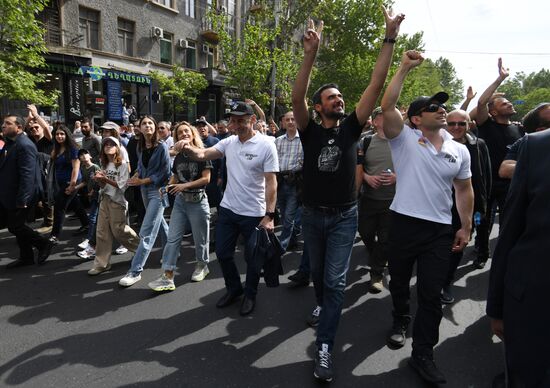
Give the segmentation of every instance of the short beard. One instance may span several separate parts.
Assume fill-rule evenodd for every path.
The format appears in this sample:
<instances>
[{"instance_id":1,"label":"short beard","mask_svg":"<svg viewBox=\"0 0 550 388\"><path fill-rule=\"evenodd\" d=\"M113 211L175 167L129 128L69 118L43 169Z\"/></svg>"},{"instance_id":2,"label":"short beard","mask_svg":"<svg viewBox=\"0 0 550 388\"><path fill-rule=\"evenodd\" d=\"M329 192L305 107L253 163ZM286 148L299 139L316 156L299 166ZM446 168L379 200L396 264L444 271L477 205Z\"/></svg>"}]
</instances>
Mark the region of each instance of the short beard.
<instances>
[{"instance_id":1,"label":"short beard","mask_svg":"<svg viewBox=\"0 0 550 388\"><path fill-rule=\"evenodd\" d=\"M343 112L326 112L328 113L323 112L323 114L326 118L330 119L339 120L345 117L345 113Z\"/></svg>"}]
</instances>

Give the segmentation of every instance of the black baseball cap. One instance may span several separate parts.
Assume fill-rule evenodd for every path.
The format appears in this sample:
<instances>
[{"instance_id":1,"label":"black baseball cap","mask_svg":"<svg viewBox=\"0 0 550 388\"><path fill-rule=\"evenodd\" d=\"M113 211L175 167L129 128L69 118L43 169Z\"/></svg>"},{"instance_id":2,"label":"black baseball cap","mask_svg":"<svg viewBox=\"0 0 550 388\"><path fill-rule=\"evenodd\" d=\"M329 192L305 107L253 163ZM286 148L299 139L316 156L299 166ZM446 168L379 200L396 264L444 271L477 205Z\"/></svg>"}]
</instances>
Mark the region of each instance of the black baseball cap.
<instances>
[{"instance_id":1,"label":"black baseball cap","mask_svg":"<svg viewBox=\"0 0 550 388\"><path fill-rule=\"evenodd\" d=\"M195 126L202 125L207 125L207 124L206 120L202 119L197 119L194 124Z\"/></svg>"},{"instance_id":2,"label":"black baseball cap","mask_svg":"<svg viewBox=\"0 0 550 388\"><path fill-rule=\"evenodd\" d=\"M254 115L254 111L250 105L246 103L241 101L236 101L238 102L233 102L230 106L230 112L226 113L223 117L227 118L233 115L239 116L250 115Z\"/></svg>"},{"instance_id":3,"label":"black baseball cap","mask_svg":"<svg viewBox=\"0 0 550 388\"><path fill-rule=\"evenodd\" d=\"M407 113L407 116L410 120L412 116L416 116L420 113L422 109L428 106L432 103L444 104L449 98L449 95L445 92L439 92L434 95L430 97L428 96L422 96L414 100L409 106Z\"/></svg>"}]
</instances>

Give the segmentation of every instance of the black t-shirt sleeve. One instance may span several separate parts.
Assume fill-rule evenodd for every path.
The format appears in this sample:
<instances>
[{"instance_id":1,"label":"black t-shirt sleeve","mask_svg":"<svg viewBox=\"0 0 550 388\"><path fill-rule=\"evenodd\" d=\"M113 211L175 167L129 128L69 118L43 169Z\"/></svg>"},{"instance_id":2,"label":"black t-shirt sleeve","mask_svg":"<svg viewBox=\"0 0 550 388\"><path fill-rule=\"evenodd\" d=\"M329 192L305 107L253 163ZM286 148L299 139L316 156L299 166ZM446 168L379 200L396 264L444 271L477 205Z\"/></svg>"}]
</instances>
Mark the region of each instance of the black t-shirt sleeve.
<instances>
[{"instance_id":1,"label":"black t-shirt sleeve","mask_svg":"<svg viewBox=\"0 0 550 388\"><path fill-rule=\"evenodd\" d=\"M349 131L351 135L353 140L356 141L359 139L362 132L363 127L358 121L357 115L355 109L352 113L343 120L340 126L343 129Z\"/></svg>"}]
</instances>

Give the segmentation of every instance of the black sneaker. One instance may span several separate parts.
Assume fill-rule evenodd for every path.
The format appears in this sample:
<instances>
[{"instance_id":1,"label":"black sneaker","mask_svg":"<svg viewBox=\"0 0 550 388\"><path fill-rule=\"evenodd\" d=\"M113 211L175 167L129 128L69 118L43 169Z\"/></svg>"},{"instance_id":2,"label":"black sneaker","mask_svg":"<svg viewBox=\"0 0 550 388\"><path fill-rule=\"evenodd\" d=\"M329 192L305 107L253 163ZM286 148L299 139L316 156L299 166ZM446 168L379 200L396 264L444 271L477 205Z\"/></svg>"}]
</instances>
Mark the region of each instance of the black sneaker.
<instances>
[{"instance_id":1,"label":"black sneaker","mask_svg":"<svg viewBox=\"0 0 550 388\"><path fill-rule=\"evenodd\" d=\"M451 288L450 286L446 286L442 289L440 297L441 303L446 304L450 304L454 303L455 299L452 294L451 292Z\"/></svg>"},{"instance_id":2,"label":"black sneaker","mask_svg":"<svg viewBox=\"0 0 550 388\"><path fill-rule=\"evenodd\" d=\"M442 384L446 383L446 379L444 375L440 372L434 362L433 358L426 356L415 356L413 355L408 362L411 367L416 370L423 379L429 382L437 384Z\"/></svg>"},{"instance_id":3,"label":"black sneaker","mask_svg":"<svg viewBox=\"0 0 550 388\"><path fill-rule=\"evenodd\" d=\"M478 256L473 262L474 267L477 269L482 269L485 267L487 259L479 258Z\"/></svg>"},{"instance_id":4,"label":"black sneaker","mask_svg":"<svg viewBox=\"0 0 550 388\"><path fill-rule=\"evenodd\" d=\"M292 283L288 285L292 287L297 287L308 286L310 282L310 275L300 270L295 273L294 274L289 276L288 278Z\"/></svg>"},{"instance_id":5,"label":"black sneaker","mask_svg":"<svg viewBox=\"0 0 550 388\"><path fill-rule=\"evenodd\" d=\"M73 236L76 236L86 234L88 233L88 226L86 225L87 226L82 226L77 229L73 234Z\"/></svg>"},{"instance_id":6,"label":"black sneaker","mask_svg":"<svg viewBox=\"0 0 550 388\"><path fill-rule=\"evenodd\" d=\"M307 320L307 324L312 327L317 327L319 323L320 315L322 307L317 305Z\"/></svg>"},{"instance_id":7,"label":"black sneaker","mask_svg":"<svg viewBox=\"0 0 550 388\"><path fill-rule=\"evenodd\" d=\"M331 359L331 355L328 350L328 344L322 344L320 349L316 353L315 358L314 377L322 381L328 382L332 381L333 377L332 363Z\"/></svg>"},{"instance_id":8,"label":"black sneaker","mask_svg":"<svg viewBox=\"0 0 550 388\"><path fill-rule=\"evenodd\" d=\"M411 317L407 315L399 316L394 315L393 325L387 337L387 343L391 346L398 348L400 348L404 346L406 342L406 334Z\"/></svg>"}]
</instances>

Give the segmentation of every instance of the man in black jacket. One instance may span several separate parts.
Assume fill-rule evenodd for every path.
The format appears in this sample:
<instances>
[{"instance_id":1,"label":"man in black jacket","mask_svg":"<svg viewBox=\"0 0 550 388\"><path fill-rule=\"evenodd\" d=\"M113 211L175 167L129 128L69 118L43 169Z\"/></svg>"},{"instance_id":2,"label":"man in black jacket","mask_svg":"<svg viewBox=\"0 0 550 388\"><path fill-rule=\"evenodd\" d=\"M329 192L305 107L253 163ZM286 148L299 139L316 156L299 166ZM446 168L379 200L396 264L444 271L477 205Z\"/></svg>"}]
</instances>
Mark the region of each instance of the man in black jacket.
<instances>
[{"instance_id":1,"label":"man in black jacket","mask_svg":"<svg viewBox=\"0 0 550 388\"><path fill-rule=\"evenodd\" d=\"M550 166L550 129L527 135L519 158L506 201L504 215L499 238L493 257L491 268L487 306L487 314L491 319L492 332L505 341L508 387L550 387L550 353L547 348L550 341L550 310L545 308L550 292L550 261L548 253L548 238L550 231L550 181L547 176Z\"/></svg>"},{"instance_id":2,"label":"man in black jacket","mask_svg":"<svg viewBox=\"0 0 550 388\"><path fill-rule=\"evenodd\" d=\"M470 118L467 112L462 110L456 110L451 112L447 116L447 130L452 135L454 140L465 145L470 154L471 161L472 185L474 193L474 204L473 225L478 226L482 220L487 220L489 216L487 204L491 192L492 180L492 176L491 163L488 149L486 143L481 139L476 137L469 133ZM454 298L451 291L451 286L453 282L456 270L463 256L463 251L452 251L447 279L441 295L441 303L450 304L454 302ZM456 206L456 201L453 192L452 223L454 232L461 228L460 218Z\"/></svg>"},{"instance_id":3,"label":"man in black jacket","mask_svg":"<svg viewBox=\"0 0 550 388\"><path fill-rule=\"evenodd\" d=\"M34 263L41 264L46 260L51 252L52 244L47 238L41 236L25 224L28 212L38 198L42 188L40 170L40 164L37 159L37 148L23 131L25 123L21 117L9 114L3 119L2 130L6 143L0 155L0 207L0 227L7 227L10 232L15 235L20 249L20 258L7 265L9 269ZM38 255L34 257L33 246L38 249Z\"/></svg>"}]
</instances>

